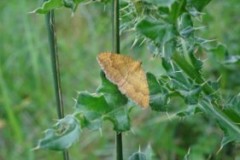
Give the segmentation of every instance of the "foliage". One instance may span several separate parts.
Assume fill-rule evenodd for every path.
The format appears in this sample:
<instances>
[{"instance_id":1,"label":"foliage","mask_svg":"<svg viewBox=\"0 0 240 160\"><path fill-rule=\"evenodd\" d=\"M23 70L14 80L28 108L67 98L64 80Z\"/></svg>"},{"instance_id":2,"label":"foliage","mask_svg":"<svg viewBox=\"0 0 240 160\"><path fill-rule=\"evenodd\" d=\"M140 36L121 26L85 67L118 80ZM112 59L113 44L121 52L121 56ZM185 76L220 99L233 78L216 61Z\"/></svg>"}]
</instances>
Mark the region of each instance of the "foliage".
<instances>
[{"instance_id":1,"label":"foliage","mask_svg":"<svg viewBox=\"0 0 240 160\"><path fill-rule=\"evenodd\" d=\"M156 0L152 1L142 0L126 0L121 2L121 32L123 36L127 32L134 36L133 46L137 47L141 44L147 44L151 53L157 58L161 56L162 66L166 72L159 75L155 75L151 73L147 73L151 99L150 106L153 111L157 111L166 112L171 115L171 109L174 108L177 116L183 118L191 118L200 114L205 113L207 118L216 120L218 125L225 132L221 148L239 140L239 89L239 80L237 82L239 62L239 55L232 54L222 43L200 37L201 33L205 31L201 20L207 16L203 12L204 8L208 5L209 0L172 0L168 1ZM116 86L112 85L101 73L102 85L93 93L83 91L79 93L76 102L74 113L67 116L63 119L58 121L54 127L49 129L45 133L45 138L41 139L38 146L41 148L62 149L70 147L77 139L82 138L82 130L87 128L91 130L101 129L104 120L111 120L114 130L124 132L128 130L132 127L129 114L135 104L128 102L125 96L118 91ZM50 0L46 2L39 8L33 11L36 13L47 13L49 10L66 7L75 12L80 3L93 2L93 1ZM214 143L203 138L198 140L202 146L207 143L205 150L201 146L191 145L192 148L185 152L185 159L190 159L195 156L197 150L202 153L208 154L212 151L209 146L213 146ZM17 120L12 115L11 110L6 109L13 120L9 124L16 125ZM18 127L13 127L17 129L16 134L17 139L22 139ZM4 97L9 97L5 88L4 93ZM199 127L192 125L191 130ZM138 156L138 152L130 157ZM203 125L209 123L203 121ZM108 2L104 0L104 5ZM71 141L66 142L66 138ZM208 75L214 75L213 78ZM7 86L2 83L1 86ZM35 69L39 70L35 65Z\"/></svg>"},{"instance_id":2,"label":"foliage","mask_svg":"<svg viewBox=\"0 0 240 160\"><path fill-rule=\"evenodd\" d=\"M154 55L159 55L162 59L162 65L167 73L158 78L151 74L147 74L150 91L150 105L153 111L165 111L167 103L171 102L171 97L179 96L184 99L186 106L194 106L190 111L189 108L178 113L179 116L186 116L190 113L192 114L197 113L196 108L216 119L225 133L225 136L222 142L222 147L232 141L239 141L240 130L238 125L240 117L238 112L236 112L236 103L231 104L225 102L229 100L221 98L224 96L219 87L219 81L206 81L202 74L203 64L202 55L207 54L219 54L226 55L227 58L221 58L219 63L225 62L235 64L238 60L229 61L227 50L221 43L210 43L213 42L196 35L201 26L195 26L193 21L200 21L202 14L202 10L211 0L196 1L188 0L157 1L133 0L127 0L121 3L123 9L122 14L122 32L128 30L132 30L136 31L136 37L135 42L143 40L150 44ZM130 129L129 114L130 108L122 108L126 103L126 97L121 94L115 86L102 76L102 86L97 90L96 94L92 94L85 92L80 92L77 101L77 109L80 115L81 127L82 128L87 126L91 128L97 129L101 128L102 120L107 118L114 124L114 129L118 132L123 132ZM57 8L64 5L74 10L80 1L68 1L67 6L65 1L50 0L44 3L42 7L34 11L37 13L45 13L52 9ZM233 94L232 98L236 99ZM230 105L228 108L226 104ZM45 147L40 145L44 149Z\"/></svg>"},{"instance_id":3,"label":"foliage","mask_svg":"<svg viewBox=\"0 0 240 160\"><path fill-rule=\"evenodd\" d=\"M207 54L223 54L228 55L226 48L222 44L218 43L210 44L211 41L198 36L196 33L201 26L194 26L194 20L198 21L202 15L201 11L209 1L191 1L177 0L175 1L170 1L166 4L164 4L160 1L155 1L151 2L145 1L133 1L133 5L129 5L125 4L128 11L132 9L132 17L135 17L134 20L128 19L123 19L123 23L132 24L132 28L138 32L140 39L144 39L150 43L154 48L153 53L156 55L160 55L162 59L162 64L165 69L168 82L165 82L169 85L168 92L169 94L175 92L185 100L186 105L196 105L199 109L217 119L221 127L225 131L225 135L229 141L234 140L239 141L239 128L238 124L239 116L237 119L234 115L227 114L226 107L222 104L227 104L223 101L229 101L222 98L224 93L217 87L218 82L213 80L213 82L205 80L201 73L203 64L200 55ZM219 63L223 63L228 58L219 60ZM236 113L233 109L229 109L233 112ZM195 106L191 108L195 110ZM223 146L226 143L222 143Z\"/></svg>"},{"instance_id":4,"label":"foliage","mask_svg":"<svg viewBox=\"0 0 240 160\"><path fill-rule=\"evenodd\" d=\"M48 148L56 150L62 150L66 148L66 147L70 147L74 142L76 142L80 134L80 128L79 124L77 120L74 116L69 115L64 118L58 121L56 125L55 125L53 129L49 129L45 131L45 138L41 140L40 139L38 146L34 149L38 149L39 147L44 148Z\"/></svg>"}]
</instances>

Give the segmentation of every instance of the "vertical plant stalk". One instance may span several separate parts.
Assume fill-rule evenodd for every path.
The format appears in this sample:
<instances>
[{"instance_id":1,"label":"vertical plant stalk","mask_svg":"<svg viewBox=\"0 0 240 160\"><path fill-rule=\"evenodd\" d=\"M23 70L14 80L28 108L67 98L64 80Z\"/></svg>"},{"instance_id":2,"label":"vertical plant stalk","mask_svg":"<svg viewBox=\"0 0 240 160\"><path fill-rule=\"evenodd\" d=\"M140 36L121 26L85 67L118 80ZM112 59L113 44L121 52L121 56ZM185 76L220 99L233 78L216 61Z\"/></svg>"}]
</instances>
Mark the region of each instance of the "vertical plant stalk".
<instances>
[{"instance_id":1,"label":"vertical plant stalk","mask_svg":"<svg viewBox=\"0 0 240 160\"><path fill-rule=\"evenodd\" d=\"M53 10L48 13L47 12L46 18L48 33L49 41L51 56L52 66L54 83L54 87L56 98L57 106L57 110L58 118L60 119L64 117L63 101L62 96L61 82L60 77L59 64L57 48L56 36L55 27L54 15L54 11ZM69 160L69 155L67 150L66 150L64 151L63 152L63 156L64 160Z\"/></svg>"},{"instance_id":2,"label":"vertical plant stalk","mask_svg":"<svg viewBox=\"0 0 240 160\"><path fill-rule=\"evenodd\" d=\"M119 24L120 26L119 19L119 0L113 0L112 13L112 33L113 47L112 45L113 52L120 54L120 42L119 27L120 29Z\"/></svg>"},{"instance_id":3,"label":"vertical plant stalk","mask_svg":"<svg viewBox=\"0 0 240 160\"><path fill-rule=\"evenodd\" d=\"M123 160L122 145L122 136L121 132L116 132L116 138L115 136L116 142L116 160Z\"/></svg>"},{"instance_id":4,"label":"vertical plant stalk","mask_svg":"<svg viewBox=\"0 0 240 160\"><path fill-rule=\"evenodd\" d=\"M120 43L119 26L119 0L113 0L112 5L112 38L113 42L112 47L113 52L116 53L120 54ZM121 132L116 132L116 138L115 136L116 146L116 160L123 160L122 142L122 136Z\"/></svg>"}]
</instances>

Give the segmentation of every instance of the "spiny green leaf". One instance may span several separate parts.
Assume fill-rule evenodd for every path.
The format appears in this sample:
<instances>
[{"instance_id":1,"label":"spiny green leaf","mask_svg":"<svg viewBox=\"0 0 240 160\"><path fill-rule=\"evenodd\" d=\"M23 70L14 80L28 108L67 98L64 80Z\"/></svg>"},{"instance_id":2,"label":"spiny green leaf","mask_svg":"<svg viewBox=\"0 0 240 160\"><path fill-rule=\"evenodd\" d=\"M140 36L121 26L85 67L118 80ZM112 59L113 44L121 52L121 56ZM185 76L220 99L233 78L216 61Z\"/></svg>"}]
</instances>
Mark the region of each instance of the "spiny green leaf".
<instances>
[{"instance_id":1,"label":"spiny green leaf","mask_svg":"<svg viewBox=\"0 0 240 160\"><path fill-rule=\"evenodd\" d=\"M69 148L73 143L77 141L80 135L81 129L78 121L73 115L69 115L64 118L58 121L54 127L45 131L45 136L44 138L39 140L38 145L36 148L36 149L45 148L55 150L63 150Z\"/></svg>"},{"instance_id":2,"label":"spiny green leaf","mask_svg":"<svg viewBox=\"0 0 240 160\"><path fill-rule=\"evenodd\" d=\"M98 94L94 93L92 94L88 92L84 91L82 93L81 91L78 95L76 106L77 110L83 112L90 112L88 111L99 113L105 113L112 109L110 107L104 98L103 94Z\"/></svg>"},{"instance_id":3,"label":"spiny green leaf","mask_svg":"<svg viewBox=\"0 0 240 160\"><path fill-rule=\"evenodd\" d=\"M170 24L165 23L160 21L155 20L149 17L146 17L140 21L137 25L136 28L140 33L157 43L161 43L166 42L172 39L175 35L175 31L172 25Z\"/></svg>"},{"instance_id":4,"label":"spiny green leaf","mask_svg":"<svg viewBox=\"0 0 240 160\"><path fill-rule=\"evenodd\" d=\"M197 71L198 72L200 72L201 68L202 70L203 62L199 59L197 59L197 58L192 51L190 51L189 55L191 62L191 63Z\"/></svg>"},{"instance_id":5,"label":"spiny green leaf","mask_svg":"<svg viewBox=\"0 0 240 160\"><path fill-rule=\"evenodd\" d=\"M97 90L98 93L102 93L107 101L107 102L113 109L107 114L104 115L104 119L108 119L109 120L113 123L114 127L114 130L121 132L126 131L130 129L130 120L129 115L130 109L123 105L126 105L128 101L128 100L125 95L124 95L119 91L117 86L108 80L103 72L102 71L100 75L101 77L102 83L100 87Z\"/></svg>"},{"instance_id":6,"label":"spiny green leaf","mask_svg":"<svg viewBox=\"0 0 240 160\"><path fill-rule=\"evenodd\" d=\"M201 87L199 86L194 86L194 88L190 88L187 90L181 90L179 91L182 96L183 96L186 103L186 104L191 105L197 104L198 102L199 97L201 92Z\"/></svg>"},{"instance_id":7,"label":"spiny green leaf","mask_svg":"<svg viewBox=\"0 0 240 160\"><path fill-rule=\"evenodd\" d=\"M148 145L146 149L145 148L144 152L142 152L139 150L138 152L134 152L128 159L129 160L152 160L154 158L154 154L152 149L150 145Z\"/></svg>"},{"instance_id":8,"label":"spiny green leaf","mask_svg":"<svg viewBox=\"0 0 240 160\"><path fill-rule=\"evenodd\" d=\"M212 87L215 91L215 92L219 89L220 85L219 87L219 82L215 81L208 81L207 83L210 87L211 85L211 89ZM214 94L214 93L213 92L213 94Z\"/></svg>"},{"instance_id":9,"label":"spiny green leaf","mask_svg":"<svg viewBox=\"0 0 240 160\"><path fill-rule=\"evenodd\" d=\"M166 108L165 108L168 101L168 93L164 86L160 84L160 83L153 74L149 73L147 73L147 79L150 92L150 105L153 110L158 111L166 111Z\"/></svg>"},{"instance_id":10,"label":"spiny green leaf","mask_svg":"<svg viewBox=\"0 0 240 160\"><path fill-rule=\"evenodd\" d=\"M193 81L192 81L185 76L184 76L183 72L177 71L173 72L170 72L169 75L170 79L171 77L171 86L173 90L178 90L178 91L182 90L186 90L186 91L193 85Z\"/></svg>"},{"instance_id":11,"label":"spiny green leaf","mask_svg":"<svg viewBox=\"0 0 240 160\"><path fill-rule=\"evenodd\" d=\"M170 85L172 90L175 92L179 93L185 101L186 104L189 105L193 105L197 104L202 90L202 86L200 85L195 84L191 79L186 78L186 76L184 76L182 72L170 72L169 75L171 77L171 81Z\"/></svg>"},{"instance_id":12,"label":"spiny green leaf","mask_svg":"<svg viewBox=\"0 0 240 160\"><path fill-rule=\"evenodd\" d=\"M235 106L234 108L226 108L224 109L224 113L235 123L240 127L240 113L235 110L239 110L237 109L240 108Z\"/></svg>"},{"instance_id":13,"label":"spiny green leaf","mask_svg":"<svg viewBox=\"0 0 240 160\"><path fill-rule=\"evenodd\" d=\"M92 129L96 129L101 128L102 122L104 119L108 119L112 122L114 126L114 130L119 131L117 132L122 132L130 129L130 121L129 114L130 110L131 109L124 105L126 105L128 101L128 99L118 90L117 86L110 82L105 76L103 72L101 72L101 76L102 82L101 86L97 89L97 93L93 94L91 94L87 92L80 92L77 99L76 108L80 116L79 118L81 122L82 126L87 127Z\"/></svg>"},{"instance_id":14,"label":"spiny green leaf","mask_svg":"<svg viewBox=\"0 0 240 160\"><path fill-rule=\"evenodd\" d=\"M81 114L82 115L81 120L82 127L87 127L90 129L96 129L101 128L102 122L102 115L106 114L107 112L111 111L111 108L106 101L104 96L101 94L92 94L85 91L86 92L80 92L77 99L76 108L76 112Z\"/></svg>"},{"instance_id":15,"label":"spiny green leaf","mask_svg":"<svg viewBox=\"0 0 240 160\"><path fill-rule=\"evenodd\" d=\"M239 123L237 123L233 120L235 119L231 119L231 116L229 116L221 110L218 108L214 106L208 101L207 100L201 102L200 109L209 115L214 118L218 121L220 127L221 127L225 134L225 136L222 142L222 147L228 143L232 141L240 141L240 130ZM240 120L236 121L239 122L239 121Z\"/></svg>"},{"instance_id":16,"label":"spiny green leaf","mask_svg":"<svg viewBox=\"0 0 240 160\"><path fill-rule=\"evenodd\" d=\"M178 0L174 2L171 6L169 10L170 10L169 18L167 19L171 20L170 22L175 25L178 19L182 14L186 12L186 0Z\"/></svg>"},{"instance_id":17,"label":"spiny green leaf","mask_svg":"<svg viewBox=\"0 0 240 160\"><path fill-rule=\"evenodd\" d=\"M199 11L203 11L201 10L212 0L187 0L187 5L190 6L191 6L195 8Z\"/></svg>"},{"instance_id":18,"label":"spiny green leaf","mask_svg":"<svg viewBox=\"0 0 240 160\"><path fill-rule=\"evenodd\" d=\"M79 4L80 3L84 1L85 0L63 0L64 4L65 7L70 8L73 10L71 11L75 11L77 8Z\"/></svg>"},{"instance_id":19,"label":"spiny green leaf","mask_svg":"<svg viewBox=\"0 0 240 160\"><path fill-rule=\"evenodd\" d=\"M151 11L155 8L156 8L152 3L142 0L132 0L133 2L133 4L137 13L141 15L142 14L147 14L151 13Z\"/></svg>"},{"instance_id":20,"label":"spiny green leaf","mask_svg":"<svg viewBox=\"0 0 240 160\"><path fill-rule=\"evenodd\" d=\"M74 9L78 6L77 5L74 1L75 0L63 0L64 6L68 8L71 8L72 10L76 10Z\"/></svg>"},{"instance_id":21,"label":"spiny green leaf","mask_svg":"<svg viewBox=\"0 0 240 160\"><path fill-rule=\"evenodd\" d=\"M64 7L69 8L71 8L73 12L74 11L76 10L78 5L80 5L78 4L82 2L85 0L47 0L49 1L45 1L42 5L42 6L38 8L31 12L32 13L34 13L45 14L54 9L57 9L64 6Z\"/></svg>"},{"instance_id":22,"label":"spiny green leaf","mask_svg":"<svg viewBox=\"0 0 240 160\"><path fill-rule=\"evenodd\" d=\"M136 152L132 154L128 159L129 160L147 160L147 159L144 153L140 152Z\"/></svg>"},{"instance_id":23,"label":"spiny green leaf","mask_svg":"<svg viewBox=\"0 0 240 160\"><path fill-rule=\"evenodd\" d=\"M179 17L178 26L178 30L181 36L185 38L186 38L192 35L194 30L193 27L193 23L191 19L191 17L188 13L184 13Z\"/></svg>"},{"instance_id":24,"label":"spiny green leaf","mask_svg":"<svg viewBox=\"0 0 240 160\"><path fill-rule=\"evenodd\" d=\"M225 136L223 137L221 142L221 146L219 150L220 150L226 145L231 142L237 141L235 142L240 142L240 138L238 134L238 137L237 135L233 136L232 135L230 136L226 134L228 131L225 130L225 128L222 129L225 131Z\"/></svg>"},{"instance_id":25,"label":"spiny green leaf","mask_svg":"<svg viewBox=\"0 0 240 160\"><path fill-rule=\"evenodd\" d=\"M104 96L106 100L109 105L109 106L114 107L121 106L127 104L128 100L125 95L122 94L118 89L117 85L116 85L112 83L106 78L104 73L102 71L100 75L101 77L102 83L100 87L97 89L97 93L102 93Z\"/></svg>"},{"instance_id":26,"label":"spiny green leaf","mask_svg":"<svg viewBox=\"0 0 240 160\"><path fill-rule=\"evenodd\" d=\"M93 112L86 112L82 113L77 111L76 113L75 111L75 115L77 119L78 118L80 122L82 128L86 127L91 130L97 130L102 127L102 120L100 114Z\"/></svg>"},{"instance_id":27,"label":"spiny green leaf","mask_svg":"<svg viewBox=\"0 0 240 160\"><path fill-rule=\"evenodd\" d=\"M231 119L232 120L237 124L240 126L240 107L239 109L240 103L240 94L237 95L226 99L229 99L226 102L225 108L224 109L224 113L230 117Z\"/></svg>"},{"instance_id":28,"label":"spiny green leaf","mask_svg":"<svg viewBox=\"0 0 240 160\"><path fill-rule=\"evenodd\" d=\"M162 56L163 57L170 59L172 55L174 52L175 48L177 44L175 40L173 39L171 40L170 40L166 42L164 42L166 43L162 45L161 53L160 53Z\"/></svg>"},{"instance_id":29,"label":"spiny green leaf","mask_svg":"<svg viewBox=\"0 0 240 160\"><path fill-rule=\"evenodd\" d=\"M38 8L31 12L32 13L34 13L45 14L54 9L56 9L62 7L64 5L62 0L47 0L49 1L45 1L42 5L42 6Z\"/></svg>"},{"instance_id":30,"label":"spiny green leaf","mask_svg":"<svg viewBox=\"0 0 240 160\"><path fill-rule=\"evenodd\" d=\"M226 60L223 62L226 64L235 64L240 62L240 56L238 55L230 55L232 56L227 56Z\"/></svg>"},{"instance_id":31,"label":"spiny green leaf","mask_svg":"<svg viewBox=\"0 0 240 160\"><path fill-rule=\"evenodd\" d=\"M190 79L189 80L193 81L199 85L202 85L202 88L205 94L209 95L213 95L215 92L215 91L209 84L205 83L205 81L202 76L200 72L199 72L186 60L185 56L181 55L182 54L175 52L172 57L179 68L181 68L183 73L186 78L186 75L189 76ZM218 96L214 97L217 98L217 97ZM175 77L177 77L176 75Z\"/></svg>"},{"instance_id":32,"label":"spiny green leaf","mask_svg":"<svg viewBox=\"0 0 240 160\"><path fill-rule=\"evenodd\" d=\"M169 59L163 58L162 58L162 65L167 72L170 73L174 71L174 68L170 60L169 62Z\"/></svg>"},{"instance_id":33,"label":"spiny green leaf","mask_svg":"<svg viewBox=\"0 0 240 160\"><path fill-rule=\"evenodd\" d=\"M198 105L188 105L187 109L184 110L177 113L177 116L182 117L195 115L196 114L202 112L199 108Z\"/></svg>"},{"instance_id":34,"label":"spiny green leaf","mask_svg":"<svg viewBox=\"0 0 240 160\"><path fill-rule=\"evenodd\" d=\"M127 107L119 107L115 109L110 112L104 116L104 119L109 120L113 123L114 127L114 130L118 132L122 132L127 131L129 130L131 125L130 124L130 119L129 114L131 110L131 108Z\"/></svg>"},{"instance_id":35,"label":"spiny green leaf","mask_svg":"<svg viewBox=\"0 0 240 160\"><path fill-rule=\"evenodd\" d=\"M197 104L202 90L202 86L197 84L195 84L195 82L185 76L183 72L177 71L180 70L177 66L169 61L163 59L162 63L163 63L164 68L167 70L168 74L171 79L171 83L169 83L172 90L179 93L184 99L186 104L191 105Z\"/></svg>"},{"instance_id":36,"label":"spiny green leaf","mask_svg":"<svg viewBox=\"0 0 240 160\"><path fill-rule=\"evenodd\" d=\"M176 40L175 42L176 34L176 29L172 26L174 25L165 22L148 17L144 17L136 26L136 28L138 32L151 40L158 46L160 50L161 56L167 58L171 57L173 50L176 45Z\"/></svg>"},{"instance_id":37,"label":"spiny green leaf","mask_svg":"<svg viewBox=\"0 0 240 160\"><path fill-rule=\"evenodd\" d=\"M226 145L231 142L235 141L239 143L240 142L240 138L239 137L233 138L235 137L225 136L223 138L222 137L221 146L219 150L219 151Z\"/></svg>"}]
</instances>

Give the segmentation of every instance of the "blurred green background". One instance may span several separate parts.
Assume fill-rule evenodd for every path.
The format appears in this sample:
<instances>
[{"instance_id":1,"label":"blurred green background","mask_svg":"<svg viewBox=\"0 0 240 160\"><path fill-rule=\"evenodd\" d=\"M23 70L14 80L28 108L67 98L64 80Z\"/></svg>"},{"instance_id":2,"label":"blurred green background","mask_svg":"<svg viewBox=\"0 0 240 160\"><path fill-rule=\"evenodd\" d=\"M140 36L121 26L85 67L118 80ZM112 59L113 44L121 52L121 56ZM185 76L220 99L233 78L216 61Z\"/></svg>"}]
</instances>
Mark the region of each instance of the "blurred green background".
<instances>
[{"instance_id":1,"label":"blurred green background","mask_svg":"<svg viewBox=\"0 0 240 160\"><path fill-rule=\"evenodd\" d=\"M32 151L37 142L43 135L43 131L56 122L57 118L55 98L53 90L53 83L49 51L48 39L44 15L29 14L28 12L33 10L40 5L40 1L13 0L0 2L0 31L1 35L0 42L0 160L10 160L61 159L63 153L46 150ZM57 39L61 69L61 76L65 109L66 113L72 113L77 91L86 90L94 92L100 82L99 67L96 61L96 54L105 51L111 51L111 6L98 3L93 3L86 5L81 5L73 16L69 9L60 9L56 10ZM237 154L235 144L230 144L217 155L223 133L217 126L215 122L202 115L181 119L175 117L171 115L155 113L135 109L132 114L133 124L132 132L125 133L123 138L124 148L124 154L127 158L131 153L137 151L140 147L143 151L150 143L157 159L178 159L186 154L191 147L191 158L195 160L208 159L230 159L234 156L240 158ZM240 34L240 4L238 0L227 1L223 0L213 0L204 12L208 14L203 19L203 23L207 28L203 35L208 38L215 39L226 44L230 54L239 54ZM109 160L113 159L114 151L114 134L110 123L107 121L101 132L85 131L79 141L69 150L72 160L98 159ZM161 70L158 66L159 60L152 60L145 46L130 48L131 34L122 41L122 50L139 59L144 60L144 68L159 75ZM228 76L224 77L226 81L230 80L230 71ZM220 66L214 65L214 69L219 70ZM237 82L238 72L233 79Z\"/></svg>"}]
</instances>

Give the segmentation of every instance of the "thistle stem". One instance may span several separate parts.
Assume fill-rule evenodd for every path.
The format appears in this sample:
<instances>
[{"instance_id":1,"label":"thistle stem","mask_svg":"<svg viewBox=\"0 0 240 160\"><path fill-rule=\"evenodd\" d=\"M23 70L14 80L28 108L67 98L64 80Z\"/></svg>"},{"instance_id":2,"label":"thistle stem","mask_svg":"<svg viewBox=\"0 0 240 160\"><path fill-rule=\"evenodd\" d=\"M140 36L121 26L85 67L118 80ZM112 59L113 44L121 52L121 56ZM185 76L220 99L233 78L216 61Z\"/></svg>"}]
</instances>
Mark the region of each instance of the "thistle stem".
<instances>
[{"instance_id":1,"label":"thistle stem","mask_svg":"<svg viewBox=\"0 0 240 160\"><path fill-rule=\"evenodd\" d=\"M48 32L49 42L51 57L52 67L54 83L54 87L56 98L57 106L57 110L58 118L60 119L64 117L63 101L62 96L61 81L60 77L59 64L57 48L55 25L54 16L54 12L53 10L46 14L46 20ZM69 155L67 150L66 150L64 151L63 152L63 159L65 160L69 160Z\"/></svg>"},{"instance_id":2,"label":"thistle stem","mask_svg":"<svg viewBox=\"0 0 240 160\"><path fill-rule=\"evenodd\" d=\"M113 0L112 5L112 37L113 41L112 48L113 52L116 53L120 54L120 42L119 25L119 0ZM122 134L120 132L116 132L116 136L115 141L116 139L116 160L123 160L122 142Z\"/></svg>"}]
</instances>

